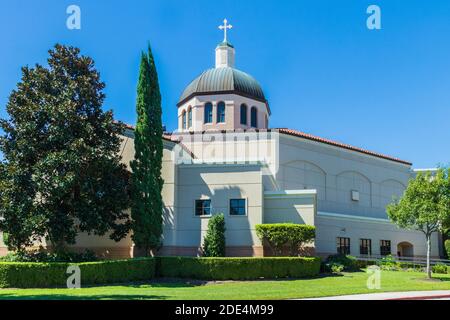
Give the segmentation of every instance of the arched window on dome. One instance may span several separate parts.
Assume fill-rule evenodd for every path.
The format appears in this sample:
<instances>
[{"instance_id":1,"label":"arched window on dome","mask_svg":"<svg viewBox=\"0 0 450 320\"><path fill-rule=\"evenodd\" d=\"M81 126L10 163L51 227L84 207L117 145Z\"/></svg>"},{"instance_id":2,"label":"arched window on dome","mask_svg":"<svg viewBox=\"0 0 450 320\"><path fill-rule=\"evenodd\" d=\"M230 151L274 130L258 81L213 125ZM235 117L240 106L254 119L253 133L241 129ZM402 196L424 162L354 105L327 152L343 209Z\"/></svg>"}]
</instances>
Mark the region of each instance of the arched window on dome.
<instances>
[{"instance_id":1,"label":"arched window on dome","mask_svg":"<svg viewBox=\"0 0 450 320\"><path fill-rule=\"evenodd\" d=\"M217 123L225 123L225 103L223 102L219 102L217 106Z\"/></svg>"},{"instance_id":2,"label":"arched window on dome","mask_svg":"<svg viewBox=\"0 0 450 320\"><path fill-rule=\"evenodd\" d=\"M251 110L251 127L252 127L256 128L257 126L257 109L256 107L252 107Z\"/></svg>"},{"instance_id":3,"label":"arched window on dome","mask_svg":"<svg viewBox=\"0 0 450 320\"><path fill-rule=\"evenodd\" d=\"M192 107L189 107L188 112L188 128L191 128L192 126Z\"/></svg>"},{"instance_id":4,"label":"arched window on dome","mask_svg":"<svg viewBox=\"0 0 450 320\"><path fill-rule=\"evenodd\" d=\"M209 102L205 104L204 111L204 123L212 123L213 117L212 103Z\"/></svg>"},{"instance_id":5,"label":"arched window on dome","mask_svg":"<svg viewBox=\"0 0 450 320\"><path fill-rule=\"evenodd\" d=\"M182 129L186 129L186 112L187 111L183 110L182 115Z\"/></svg>"},{"instance_id":6,"label":"arched window on dome","mask_svg":"<svg viewBox=\"0 0 450 320\"><path fill-rule=\"evenodd\" d=\"M247 118L247 105L243 104L241 104L240 109L240 124L243 125L248 125Z\"/></svg>"}]
</instances>

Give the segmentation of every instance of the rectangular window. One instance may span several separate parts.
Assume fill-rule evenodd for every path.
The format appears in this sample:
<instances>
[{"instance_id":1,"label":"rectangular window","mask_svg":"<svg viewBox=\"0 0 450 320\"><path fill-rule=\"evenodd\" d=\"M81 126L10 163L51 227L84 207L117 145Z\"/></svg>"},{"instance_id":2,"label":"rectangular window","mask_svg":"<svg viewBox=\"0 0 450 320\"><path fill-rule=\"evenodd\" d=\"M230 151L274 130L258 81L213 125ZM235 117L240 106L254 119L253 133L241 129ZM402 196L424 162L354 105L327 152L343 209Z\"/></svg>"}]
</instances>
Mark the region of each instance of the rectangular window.
<instances>
[{"instance_id":1,"label":"rectangular window","mask_svg":"<svg viewBox=\"0 0 450 320\"><path fill-rule=\"evenodd\" d=\"M251 127L252 127L256 128L257 126L257 111L256 107L252 107L251 110Z\"/></svg>"},{"instance_id":2,"label":"rectangular window","mask_svg":"<svg viewBox=\"0 0 450 320\"><path fill-rule=\"evenodd\" d=\"M211 215L211 200L207 199L205 200L196 200L195 203L195 215L198 216L207 216Z\"/></svg>"},{"instance_id":3,"label":"rectangular window","mask_svg":"<svg viewBox=\"0 0 450 320\"><path fill-rule=\"evenodd\" d=\"M246 200L244 199L231 199L230 202L230 215L236 215L245 216L246 214Z\"/></svg>"},{"instance_id":4,"label":"rectangular window","mask_svg":"<svg viewBox=\"0 0 450 320\"><path fill-rule=\"evenodd\" d=\"M212 123L213 121L213 115L212 104L210 103L206 103L204 109L204 123Z\"/></svg>"},{"instance_id":5,"label":"rectangular window","mask_svg":"<svg viewBox=\"0 0 450 320\"><path fill-rule=\"evenodd\" d=\"M183 111L182 118L182 128L185 129L186 129L186 113L187 112Z\"/></svg>"},{"instance_id":6,"label":"rectangular window","mask_svg":"<svg viewBox=\"0 0 450 320\"><path fill-rule=\"evenodd\" d=\"M220 101L217 107L217 123L225 123L225 103L221 102Z\"/></svg>"},{"instance_id":7,"label":"rectangular window","mask_svg":"<svg viewBox=\"0 0 450 320\"><path fill-rule=\"evenodd\" d=\"M188 114L188 128L191 128L192 126L192 109L189 109Z\"/></svg>"},{"instance_id":8,"label":"rectangular window","mask_svg":"<svg viewBox=\"0 0 450 320\"><path fill-rule=\"evenodd\" d=\"M243 125L247 125L247 106L244 104L242 104L240 108L240 123Z\"/></svg>"},{"instance_id":9,"label":"rectangular window","mask_svg":"<svg viewBox=\"0 0 450 320\"><path fill-rule=\"evenodd\" d=\"M371 255L371 239L360 239L360 254L363 255Z\"/></svg>"},{"instance_id":10,"label":"rectangular window","mask_svg":"<svg viewBox=\"0 0 450 320\"><path fill-rule=\"evenodd\" d=\"M380 255L384 256L392 254L391 253L391 241L389 240L380 240Z\"/></svg>"},{"instance_id":11,"label":"rectangular window","mask_svg":"<svg viewBox=\"0 0 450 320\"><path fill-rule=\"evenodd\" d=\"M337 237L337 253L339 254L346 255L350 254L350 238L342 237Z\"/></svg>"}]
</instances>

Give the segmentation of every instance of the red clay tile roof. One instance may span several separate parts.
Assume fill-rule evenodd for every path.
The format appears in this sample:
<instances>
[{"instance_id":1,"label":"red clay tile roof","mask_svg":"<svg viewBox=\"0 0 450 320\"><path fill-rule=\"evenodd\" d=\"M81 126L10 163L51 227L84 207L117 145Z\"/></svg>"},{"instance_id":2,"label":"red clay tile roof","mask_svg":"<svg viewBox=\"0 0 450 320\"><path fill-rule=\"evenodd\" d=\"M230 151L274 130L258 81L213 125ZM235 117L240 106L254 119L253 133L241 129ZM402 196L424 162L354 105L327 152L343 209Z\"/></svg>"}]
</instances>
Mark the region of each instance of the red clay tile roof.
<instances>
[{"instance_id":1,"label":"red clay tile roof","mask_svg":"<svg viewBox=\"0 0 450 320\"><path fill-rule=\"evenodd\" d=\"M162 137L164 140L173 142L177 144L180 144L183 149L193 158L195 159L196 157L184 144L179 141L178 141L176 137L172 137L172 134L170 133L163 133ZM135 130L135 126L129 124L123 123L121 124L124 125L125 128L133 131ZM115 121L115 123L120 123L117 121Z\"/></svg>"},{"instance_id":2,"label":"red clay tile roof","mask_svg":"<svg viewBox=\"0 0 450 320\"><path fill-rule=\"evenodd\" d=\"M357 152L369 155L388 160L400 163L411 166L412 164L411 162L379 153L371 151L356 147L346 144L323 138L295 130L286 128L277 128L273 129L268 129L267 132L272 130L277 131L280 133L302 138L322 143ZM177 143L179 143L176 136L169 133L163 133L163 139ZM181 144L183 148L195 158L195 156L185 145ZM124 124L126 128L133 130L136 128L133 126L128 124ZM220 132L225 132L224 130Z\"/></svg>"},{"instance_id":3,"label":"red clay tile roof","mask_svg":"<svg viewBox=\"0 0 450 320\"><path fill-rule=\"evenodd\" d=\"M378 153L367 150L338 142L319 137L309 134L294 130L286 128L278 128L274 129L281 133L310 140L323 143L334 146L353 151L377 157L396 162L411 166L413 164L410 162L393 157Z\"/></svg>"},{"instance_id":4,"label":"red clay tile roof","mask_svg":"<svg viewBox=\"0 0 450 320\"><path fill-rule=\"evenodd\" d=\"M172 139L171 134L167 133L163 133L163 139L174 142L178 142L177 141ZM123 123L121 124L127 129L135 131L133 130L135 130L135 126L129 124ZM115 121L115 123L120 123L117 121Z\"/></svg>"}]
</instances>

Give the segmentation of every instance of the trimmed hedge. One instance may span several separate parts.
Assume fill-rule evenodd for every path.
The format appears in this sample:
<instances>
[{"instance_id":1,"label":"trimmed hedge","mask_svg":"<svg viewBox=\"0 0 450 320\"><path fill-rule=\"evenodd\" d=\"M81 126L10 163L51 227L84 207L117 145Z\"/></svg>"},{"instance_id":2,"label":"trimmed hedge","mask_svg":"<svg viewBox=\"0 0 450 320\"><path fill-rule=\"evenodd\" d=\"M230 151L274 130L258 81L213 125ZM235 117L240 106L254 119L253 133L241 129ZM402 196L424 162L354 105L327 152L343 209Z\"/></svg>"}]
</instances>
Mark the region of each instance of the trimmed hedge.
<instances>
[{"instance_id":1,"label":"trimmed hedge","mask_svg":"<svg viewBox=\"0 0 450 320\"><path fill-rule=\"evenodd\" d=\"M261 241L267 243L270 247L275 255L281 256L283 251L283 247L288 246L290 249L290 256L296 256L301 246L305 243L311 242L315 237L315 227L310 225L287 223L279 223L275 224L258 224L255 226L257 235Z\"/></svg>"},{"instance_id":2,"label":"trimmed hedge","mask_svg":"<svg viewBox=\"0 0 450 320\"><path fill-rule=\"evenodd\" d=\"M296 278L315 276L319 274L321 261L320 258L312 257L277 257L255 258L202 258L180 257L158 257L157 262L157 276L161 277L190 278L208 280L250 280L262 278L270 279L291 277Z\"/></svg>"},{"instance_id":3,"label":"trimmed hedge","mask_svg":"<svg viewBox=\"0 0 450 320\"><path fill-rule=\"evenodd\" d=\"M65 287L67 279L70 275L66 273L68 265L79 265L81 272L81 286L97 284L118 283L149 280L155 277L189 278L207 280L251 280L263 278L267 279L284 278L296 278L316 276L320 271L321 258L313 257L279 257L257 258L220 258L168 257L157 257L153 258L139 258L124 260L90 262L74 264L68 263L41 263L19 262L0 262L0 288L28 288Z\"/></svg>"},{"instance_id":4,"label":"trimmed hedge","mask_svg":"<svg viewBox=\"0 0 450 320\"><path fill-rule=\"evenodd\" d=\"M66 273L67 267L75 264L65 263L39 263L17 262L0 262L0 288L10 287L21 288L60 287L65 287L67 279L70 275ZM78 263L81 273L81 285L101 284L127 282L152 279L155 274L155 258L138 258L136 259Z\"/></svg>"}]
</instances>

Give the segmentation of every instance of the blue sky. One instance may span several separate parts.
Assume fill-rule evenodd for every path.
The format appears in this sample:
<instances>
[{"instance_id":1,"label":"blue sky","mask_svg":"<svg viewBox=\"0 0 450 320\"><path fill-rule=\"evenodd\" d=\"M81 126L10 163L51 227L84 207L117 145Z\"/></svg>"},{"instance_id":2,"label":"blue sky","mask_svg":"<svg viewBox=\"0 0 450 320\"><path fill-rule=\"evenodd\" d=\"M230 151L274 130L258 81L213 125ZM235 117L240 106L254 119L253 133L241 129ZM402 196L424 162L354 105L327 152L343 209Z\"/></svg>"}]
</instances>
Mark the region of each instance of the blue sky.
<instances>
[{"instance_id":1,"label":"blue sky","mask_svg":"<svg viewBox=\"0 0 450 320\"><path fill-rule=\"evenodd\" d=\"M5 107L9 94L20 78L20 67L24 65L46 64L47 50L57 42L80 47L83 54L92 56L106 86L105 108L114 110L116 118L131 124L135 122L135 103L140 51L146 48L147 40L151 43L157 63L163 100L163 121L170 131L176 128L176 103L185 86L200 73L214 64L214 48L224 35L216 28L226 16L235 28L228 35L236 50L236 67L253 75L261 84L272 108L271 127L288 127L412 161L415 167L428 167L450 163L450 2L410 0L273 1L233 0L214 1L136 0L123 1L107 0L1 0L0 8L0 117L6 117ZM82 29L74 31L66 29L66 8L72 4L80 5L82 13ZM366 8L372 4L380 5L382 15L382 30L368 30L366 26Z\"/></svg>"}]
</instances>

